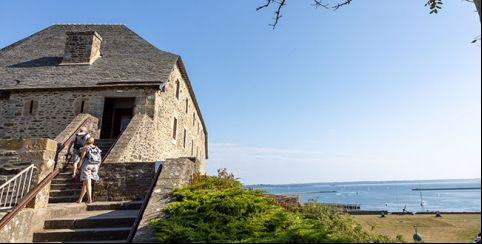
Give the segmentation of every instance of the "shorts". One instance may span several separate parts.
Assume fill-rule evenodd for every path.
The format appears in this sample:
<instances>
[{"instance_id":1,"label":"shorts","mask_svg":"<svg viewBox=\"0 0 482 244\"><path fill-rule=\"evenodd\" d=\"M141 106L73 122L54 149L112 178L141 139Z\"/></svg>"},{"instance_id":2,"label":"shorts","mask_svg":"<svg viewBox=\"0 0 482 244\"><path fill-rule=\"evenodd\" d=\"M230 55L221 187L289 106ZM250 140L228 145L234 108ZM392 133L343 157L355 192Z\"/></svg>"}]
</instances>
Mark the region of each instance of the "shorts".
<instances>
[{"instance_id":1,"label":"shorts","mask_svg":"<svg viewBox=\"0 0 482 244\"><path fill-rule=\"evenodd\" d=\"M72 149L72 151L71 156L72 154L71 162L74 163L79 163L80 161L80 150L78 149Z\"/></svg>"}]
</instances>

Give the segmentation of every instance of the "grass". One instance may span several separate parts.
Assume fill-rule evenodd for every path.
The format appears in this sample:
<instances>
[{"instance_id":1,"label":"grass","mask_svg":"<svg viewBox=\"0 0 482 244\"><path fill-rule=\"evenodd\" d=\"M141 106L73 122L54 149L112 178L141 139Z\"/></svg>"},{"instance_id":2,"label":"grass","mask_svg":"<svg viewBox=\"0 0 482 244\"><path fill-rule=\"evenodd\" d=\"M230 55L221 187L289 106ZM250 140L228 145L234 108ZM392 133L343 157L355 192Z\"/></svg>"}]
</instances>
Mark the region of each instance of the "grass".
<instances>
[{"instance_id":1,"label":"grass","mask_svg":"<svg viewBox=\"0 0 482 244\"><path fill-rule=\"evenodd\" d=\"M413 226L418 226L418 232L422 235L424 242L437 243L469 243L473 241L477 233L479 233L481 228L481 214L447 214L440 218L437 218L432 215L387 215L384 219L374 215L353 215L352 218L357 222L361 224L365 230L378 234L385 235L394 239L398 235L402 235L404 240L411 243L414 232Z\"/></svg>"}]
</instances>

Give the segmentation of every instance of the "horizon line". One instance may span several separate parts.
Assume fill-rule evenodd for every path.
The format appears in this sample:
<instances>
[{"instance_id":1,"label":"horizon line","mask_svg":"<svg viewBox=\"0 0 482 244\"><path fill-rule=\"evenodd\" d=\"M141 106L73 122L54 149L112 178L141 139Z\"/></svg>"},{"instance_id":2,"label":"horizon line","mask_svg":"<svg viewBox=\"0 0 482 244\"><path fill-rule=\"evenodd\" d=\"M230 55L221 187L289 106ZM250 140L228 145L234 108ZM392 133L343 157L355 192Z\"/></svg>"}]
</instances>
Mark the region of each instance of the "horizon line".
<instances>
[{"instance_id":1,"label":"horizon line","mask_svg":"<svg viewBox=\"0 0 482 244\"><path fill-rule=\"evenodd\" d=\"M281 186L296 185L300 185L321 184L334 184L347 183L351 184L358 183L382 183L397 182L401 182L422 181L447 181L452 180L452 181L473 180L481 180L481 178L454 178L450 179L439 179L417 180L413 179L411 180L377 180L369 181L371 180L351 181L342 181L320 182L315 182L297 183L293 183L271 184L262 183L254 184L243 184L243 186L264 186L262 185L271 186Z\"/></svg>"}]
</instances>

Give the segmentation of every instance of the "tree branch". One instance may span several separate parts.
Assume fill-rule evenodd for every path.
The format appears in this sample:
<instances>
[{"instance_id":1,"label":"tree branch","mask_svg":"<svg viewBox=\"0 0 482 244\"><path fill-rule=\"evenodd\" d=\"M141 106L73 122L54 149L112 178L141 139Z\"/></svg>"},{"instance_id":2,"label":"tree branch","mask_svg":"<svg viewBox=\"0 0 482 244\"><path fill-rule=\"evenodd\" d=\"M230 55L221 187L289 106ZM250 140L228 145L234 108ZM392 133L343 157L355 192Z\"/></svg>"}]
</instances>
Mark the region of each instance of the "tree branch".
<instances>
[{"instance_id":1,"label":"tree branch","mask_svg":"<svg viewBox=\"0 0 482 244\"><path fill-rule=\"evenodd\" d=\"M312 0L314 1L313 6L315 6L315 8L321 7L320 6L325 8L326 9L330 8L329 7L329 4L323 4L322 1L324 0Z\"/></svg>"},{"instance_id":2,"label":"tree branch","mask_svg":"<svg viewBox=\"0 0 482 244\"><path fill-rule=\"evenodd\" d=\"M340 2L336 4L336 5L332 7L334 10L338 10L339 8L347 5L351 3L353 1L351 0L345 0L342 2Z\"/></svg>"}]
</instances>

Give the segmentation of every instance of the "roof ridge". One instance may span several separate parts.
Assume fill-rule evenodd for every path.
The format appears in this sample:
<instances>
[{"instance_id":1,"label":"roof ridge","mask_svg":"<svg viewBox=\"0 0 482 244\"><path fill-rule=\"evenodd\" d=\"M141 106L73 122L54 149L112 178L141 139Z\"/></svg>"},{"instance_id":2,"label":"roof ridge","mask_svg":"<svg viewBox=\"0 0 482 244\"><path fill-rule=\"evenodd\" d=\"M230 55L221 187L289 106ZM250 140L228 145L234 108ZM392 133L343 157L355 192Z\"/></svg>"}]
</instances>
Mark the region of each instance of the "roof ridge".
<instances>
[{"instance_id":1,"label":"roof ridge","mask_svg":"<svg viewBox=\"0 0 482 244\"><path fill-rule=\"evenodd\" d=\"M55 23L52 25L60 25L77 26L84 26L91 25L108 26L128 26L125 24L120 24L122 23L116 24L106 24L90 23Z\"/></svg>"}]
</instances>

